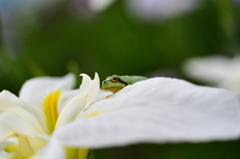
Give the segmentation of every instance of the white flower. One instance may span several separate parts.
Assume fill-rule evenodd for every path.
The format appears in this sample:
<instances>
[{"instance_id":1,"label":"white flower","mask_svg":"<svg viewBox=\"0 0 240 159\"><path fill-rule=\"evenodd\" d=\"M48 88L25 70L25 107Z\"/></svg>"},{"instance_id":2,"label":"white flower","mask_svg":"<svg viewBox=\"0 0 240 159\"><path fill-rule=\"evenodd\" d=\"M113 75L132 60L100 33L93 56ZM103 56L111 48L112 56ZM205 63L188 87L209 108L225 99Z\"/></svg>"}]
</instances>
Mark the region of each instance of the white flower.
<instances>
[{"instance_id":1,"label":"white flower","mask_svg":"<svg viewBox=\"0 0 240 159\"><path fill-rule=\"evenodd\" d=\"M72 82L63 80L57 84L56 81L49 78L46 83L46 87L43 86L39 87L42 79L26 82L23 87L20 94L20 99L5 91L0 94L0 109L2 113L0 115L0 150L6 150L0 153L0 158L9 158L9 154L13 158L19 158L19 154L21 158L44 159L66 159L69 154L73 157L86 158L89 147L93 148L125 145L134 143L145 142L163 143L168 142L200 142L216 140L225 140L239 138L240 129L239 125L240 117L240 109L238 99L234 94L226 90L207 87L201 87L181 80L166 78L155 78L139 82L133 85L129 85L117 93L106 99L111 93L100 90L98 74L92 81L87 75L83 74L83 82L79 90L74 90L59 94L59 87L64 88L70 88ZM45 96L45 103L49 103L50 108L43 104L39 104L39 97L44 97L41 91L49 92ZM21 147L19 153L9 153L8 149L14 150L12 145ZM58 99L58 108L52 107L56 101L51 99ZM56 110L58 110L59 115L55 118ZM51 111L50 116L44 109ZM31 104L31 105L24 103L21 99ZM53 134L49 136L52 130Z\"/></svg>"},{"instance_id":2,"label":"white flower","mask_svg":"<svg viewBox=\"0 0 240 159\"><path fill-rule=\"evenodd\" d=\"M193 58L186 62L184 66L184 70L186 74L195 79L205 82L207 82L215 86L226 88L231 90L235 92L240 96L240 56L236 56L233 58L229 58L222 56L209 56L211 57L207 57Z\"/></svg>"}]
</instances>

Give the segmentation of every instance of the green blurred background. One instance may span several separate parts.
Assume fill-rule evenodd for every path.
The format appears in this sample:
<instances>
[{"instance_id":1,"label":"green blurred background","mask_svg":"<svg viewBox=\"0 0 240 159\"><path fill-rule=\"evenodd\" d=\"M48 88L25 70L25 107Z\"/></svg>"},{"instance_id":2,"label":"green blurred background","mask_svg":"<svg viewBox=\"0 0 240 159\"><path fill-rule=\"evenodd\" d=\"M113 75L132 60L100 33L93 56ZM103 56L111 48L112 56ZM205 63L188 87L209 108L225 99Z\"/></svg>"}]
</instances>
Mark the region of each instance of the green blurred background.
<instances>
[{"instance_id":1,"label":"green blurred background","mask_svg":"<svg viewBox=\"0 0 240 159\"><path fill-rule=\"evenodd\" d=\"M28 79L33 77L49 75L50 76L62 76L70 72L74 72L77 76L81 73L85 73L93 77L94 72L98 72L101 80L105 79L108 75L116 74L121 75L144 75L149 77L160 76L175 77L189 80L182 71L182 66L186 60L192 57L209 55L214 54L223 54L227 56L232 56L237 53L239 49L240 24L240 1L220 0L200 0L198 4L189 12L175 16L170 16L166 18L156 18L148 20L132 15L126 5L126 1L118 0L101 12L96 13L92 12L84 5L77 6L71 1L64 1L41 8L40 4L35 8L26 12L28 0L19 0L20 4L14 5L17 0L0 0L1 29L0 54L0 90L6 89L16 94L18 94L22 84ZM96 158L97 159L106 158L121 159L125 158L152 159L158 158L165 159L199 159L205 158L218 159L222 158L235 159L240 159L240 141L233 141L231 142L217 142L197 144L164 144L160 145L150 144L143 144L117 148L91 150L90 159ZM82 81L79 77L77 86Z\"/></svg>"}]
</instances>

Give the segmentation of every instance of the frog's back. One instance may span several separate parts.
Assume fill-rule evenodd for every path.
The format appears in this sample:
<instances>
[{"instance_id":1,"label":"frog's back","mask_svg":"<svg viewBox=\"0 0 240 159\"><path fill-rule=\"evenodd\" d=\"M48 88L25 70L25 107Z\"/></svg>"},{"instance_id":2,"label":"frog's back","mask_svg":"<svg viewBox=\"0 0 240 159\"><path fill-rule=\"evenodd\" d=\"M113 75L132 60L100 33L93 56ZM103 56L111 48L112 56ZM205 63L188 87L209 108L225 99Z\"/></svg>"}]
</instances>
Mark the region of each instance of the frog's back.
<instances>
[{"instance_id":1,"label":"frog's back","mask_svg":"<svg viewBox=\"0 0 240 159\"><path fill-rule=\"evenodd\" d=\"M128 85L131 85L135 83L141 81L146 80L149 78L142 76L132 76L124 75L126 76L121 76L121 81L122 79L125 83L126 81Z\"/></svg>"}]
</instances>

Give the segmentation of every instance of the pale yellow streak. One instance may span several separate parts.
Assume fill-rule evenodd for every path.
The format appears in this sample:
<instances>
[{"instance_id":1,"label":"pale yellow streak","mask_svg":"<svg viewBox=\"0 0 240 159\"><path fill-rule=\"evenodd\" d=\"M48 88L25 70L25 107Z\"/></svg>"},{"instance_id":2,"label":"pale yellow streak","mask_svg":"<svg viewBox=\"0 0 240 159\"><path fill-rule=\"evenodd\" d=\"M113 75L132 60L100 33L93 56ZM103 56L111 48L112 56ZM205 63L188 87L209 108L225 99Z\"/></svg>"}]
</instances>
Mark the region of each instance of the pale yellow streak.
<instances>
[{"instance_id":1,"label":"pale yellow streak","mask_svg":"<svg viewBox=\"0 0 240 159\"><path fill-rule=\"evenodd\" d=\"M101 112L94 112L92 113L85 118L88 118L99 115Z\"/></svg>"}]
</instances>

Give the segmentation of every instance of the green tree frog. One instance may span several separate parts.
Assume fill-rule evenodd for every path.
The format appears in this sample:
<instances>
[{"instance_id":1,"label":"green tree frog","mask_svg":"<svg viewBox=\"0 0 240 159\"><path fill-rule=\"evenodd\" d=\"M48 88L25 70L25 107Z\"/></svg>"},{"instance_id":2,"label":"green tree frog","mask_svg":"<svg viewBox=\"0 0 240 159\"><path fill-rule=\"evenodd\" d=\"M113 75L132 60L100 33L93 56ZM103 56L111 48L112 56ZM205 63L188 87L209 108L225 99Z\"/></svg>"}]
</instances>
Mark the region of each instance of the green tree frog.
<instances>
[{"instance_id":1,"label":"green tree frog","mask_svg":"<svg viewBox=\"0 0 240 159\"><path fill-rule=\"evenodd\" d=\"M102 89L110 91L114 93L115 93L127 86L127 85L131 85L137 82L148 79L147 77L139 76L122 76L114 75L112 76L108 76L102 83Z\"/></svg>"}]
</instances>

